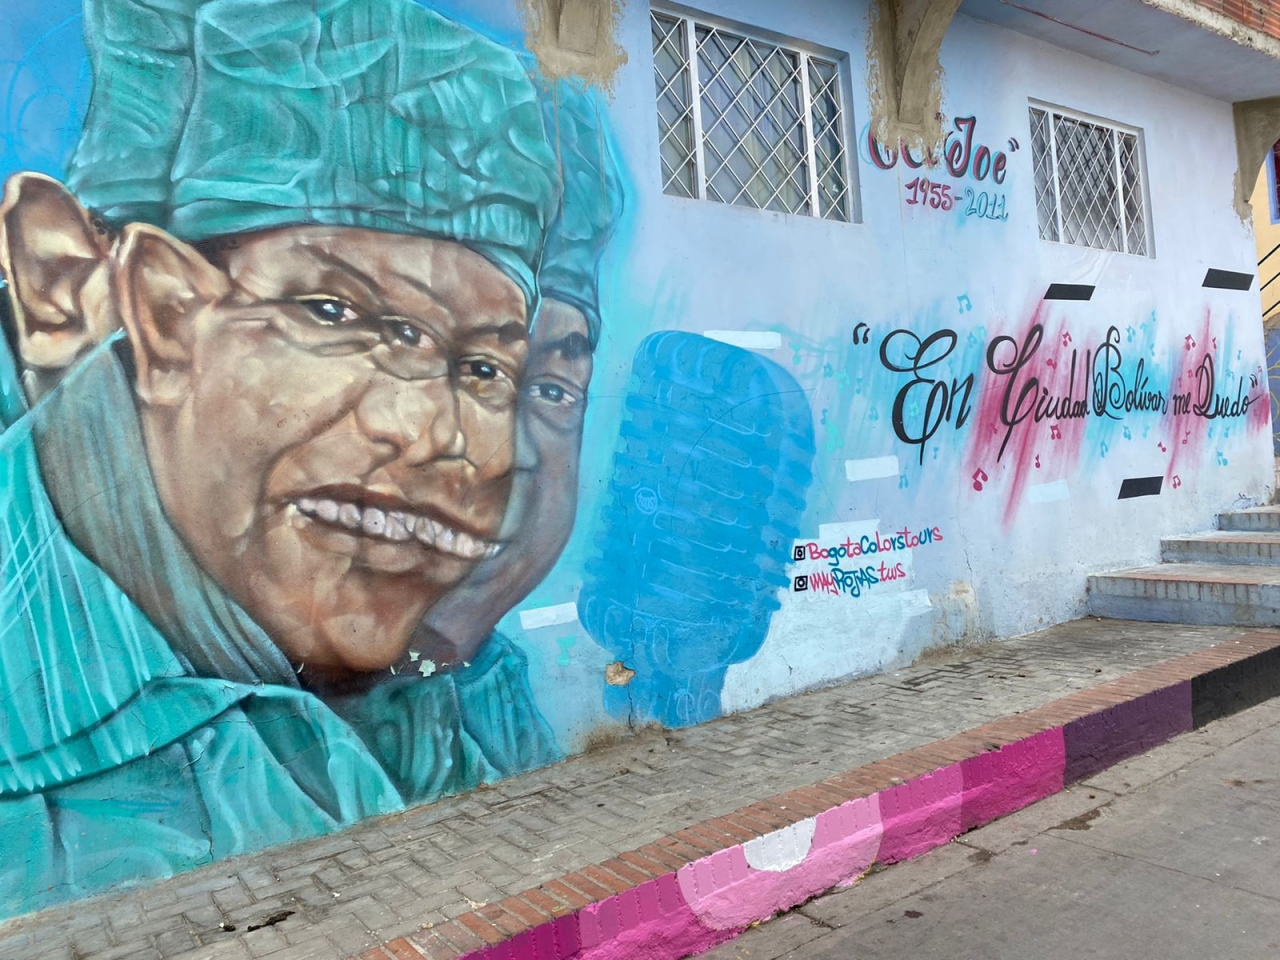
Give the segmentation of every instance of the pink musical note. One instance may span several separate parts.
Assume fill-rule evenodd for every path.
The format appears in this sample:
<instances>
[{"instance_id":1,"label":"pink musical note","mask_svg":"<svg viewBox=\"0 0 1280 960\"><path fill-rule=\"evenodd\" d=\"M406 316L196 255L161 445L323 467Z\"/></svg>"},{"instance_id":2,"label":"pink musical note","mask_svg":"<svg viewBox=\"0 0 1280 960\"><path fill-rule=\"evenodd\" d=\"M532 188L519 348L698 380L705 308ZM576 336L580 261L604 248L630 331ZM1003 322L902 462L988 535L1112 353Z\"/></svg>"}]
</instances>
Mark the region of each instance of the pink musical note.
<instances>
[{"instance_id":1,"label":"pink musical note","mask_svg":"<svg viewBox=\"0 0 1280 960\"><path fill-rule=\"evenodd\" d=\"M1158 442L1158 446L1161 452L1167 452L1167 448L1162 442Z\"/></svg>"},{"instance_id":2,"label":"pink musical note","mask_svg":"<svg viewBox=\"0 0 1280 960\"><path fill-rule=\"evenodd\" d=\"M1056 369L1057 365L1056 359L1051 358L1046 359L1046 364L1048 367Z\"/></svg>"},{"instance_id":3,"label":"pink musical note","mask_svg":"<svg viewBox=\"0 0 1280 960\"><path fill-rule=\"evenodd\" d=\"M1050 433L1052 441L1061 439L1061 433L1059 425L1055 423L1050 425Z\"/></svg>"},{"instance_id":4,"label":"pink musical note","mask_svg":"<svg viewBox=\"0 0 1280 960\"><path fill-rule=\"evenodd\" d=\"M1193 336L1189 334L1184 339L1187 352L1191 351L1197 344Z\"/></svg>"},{"instance_id":5,"label":"pink musical note","mask_svg":"<svg viewBox=\"0 0 1280 960\"><path fill-rule=\"evenodd\" d=\"M983 490L983 483L989 481L989 476L979 467L972 476L974 490L979 492Z\"/></svg>"},{"instance_id":6,"label":"pink musical note","mask_svg":"<svg viewBox=\"0 0 1280 960\"><path fill-rule=\"evenodd\" d=\"M1178 475L1173 475L1171 484L1174 489L1178 488L1183 484Z\"/></svg>"},{"instance_id":7,"label":"pink musical note","mask_svg":"<svg viewBox=\"0 0 1280 960\"><path fill-rule=\"evenodd\" d=\"M1065 347L1072 342L1072 338L1069 332L1064 331L1061 336L1062 344Z\"/></svg>"},{"instance_id":8,"label":"pink musical note","mask_svg":"<svg viewBox=\"0 0 1280 960\"><path fill-rule=\"evenodd\" d=\"M1213 350L1217 351L1217 341L1216 337L1212 337L1214 338L1211 338Z\"/></svg>"},{"instance_id":9,"label":"pink musical note","mask_svg":"<svg viewBox=\"0 0 1280 960\"><path fill-rule=\"evenodd\" d=\"M1039 455L1035 455L1034 465L1036 469L1040 469L1041 467L1040 459Z\"/></svg>"},{"instance_id":10,"label":"pink musical note","mask_svg":"<svg viewBox=\"0 0 1280 960\"><path fill-rule=\"evenodd\" d=\"M1189 436L1190 434L1190 430L1187 430L1181 442L1183 445L1187 445Z\"/></svg>"}]
</instances>

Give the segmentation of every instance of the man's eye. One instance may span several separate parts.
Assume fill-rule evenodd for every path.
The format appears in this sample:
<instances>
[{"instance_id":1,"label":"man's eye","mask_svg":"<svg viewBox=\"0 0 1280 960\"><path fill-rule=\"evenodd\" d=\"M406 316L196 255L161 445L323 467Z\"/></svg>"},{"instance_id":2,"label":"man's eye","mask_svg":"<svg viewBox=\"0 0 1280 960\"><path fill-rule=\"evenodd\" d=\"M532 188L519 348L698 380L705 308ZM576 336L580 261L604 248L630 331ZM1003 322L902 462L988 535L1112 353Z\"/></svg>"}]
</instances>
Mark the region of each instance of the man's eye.
<instances>
[{"instance_id":1,"label":"man's eye","mask_svg":"<svg viewBox=\"0 0 1280 960\"><path fill-rule=\"evenodd\" d=\"M339 299L322 297L301 298L298 302L303 306L318 320L327 324L343 324L352 323L360 319L359 315L350 305Z\"/></svg>"},{"instance_id":2,"label":"man's eye","mask_svg":"<svg viewBox=\"0 0 1280 960\"><path fill-rule=\"evenodd\" d=\"M485 381L492 381L504 376L503 372L494 364L481 360L469 360L461 364L463 374Z\"/></svg>"},{"instance_id":3,"label":"man's eye","mask_svg":"<svg viewBox=\"0 0 1280 960\"><path fill-rule=\"evenodd\" d=\"M418 346L422 339L422 331L410 323L402 321L392 321L390 325L393 336L402 343L409 346Z\"/></svg>"},{"instance_id":4,"label":"man's eye","mask_svg":"<svg viewBox=\"0 0 1280 960\"><path fill-rule=\"evenodd\" d=\"M541 382L532 384L529 388L529 394L532 398L558 405L571 405L577 402L577 397L561 385L553 382Z\"/></svg>"}]
</instances>

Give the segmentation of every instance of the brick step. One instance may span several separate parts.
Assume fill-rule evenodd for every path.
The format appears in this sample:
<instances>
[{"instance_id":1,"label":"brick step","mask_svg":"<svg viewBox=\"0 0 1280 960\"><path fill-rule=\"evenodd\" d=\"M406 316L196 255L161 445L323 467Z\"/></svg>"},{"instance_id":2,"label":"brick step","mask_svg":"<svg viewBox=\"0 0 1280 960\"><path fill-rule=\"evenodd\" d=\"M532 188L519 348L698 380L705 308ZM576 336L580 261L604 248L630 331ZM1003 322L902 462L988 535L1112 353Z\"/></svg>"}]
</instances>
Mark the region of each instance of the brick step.
<instances>
[{"instance_id":1,"label":"brick step","mask_svg":"<svg viewBox=\"0 0 1280 960\"><path fill-rule=\"evenodd\" d=\"M1192 563L1216 565L1280 565L1280 532L1264 531L1221 530L1217 531L1165 538L1161 540L1161 556L1164 563Z\"/></svg>"},{"instance_id":2,"label":"brick step","mask_svg":"<svg viewBox=\"0 0 1280 960\"><path fill-rule=\"evenodd\" d=\"M1224 531L1262 531L1280 532L1280 504L1242 510L1225 512L1218 516L1218 528Z\"/></svg>"},{"instance_id":3,"label":"brick step","mask_svg":"<svg viewBox=\"0 0 1280 960\"><path fill-rule=\"evenodd\" d=\"M1171 563L1089 576L1087 587L1089 612L1094 616L1155 622L1209 625L1280 626L1280 567L1192 563Z\"/></svg>"}]
</instances>

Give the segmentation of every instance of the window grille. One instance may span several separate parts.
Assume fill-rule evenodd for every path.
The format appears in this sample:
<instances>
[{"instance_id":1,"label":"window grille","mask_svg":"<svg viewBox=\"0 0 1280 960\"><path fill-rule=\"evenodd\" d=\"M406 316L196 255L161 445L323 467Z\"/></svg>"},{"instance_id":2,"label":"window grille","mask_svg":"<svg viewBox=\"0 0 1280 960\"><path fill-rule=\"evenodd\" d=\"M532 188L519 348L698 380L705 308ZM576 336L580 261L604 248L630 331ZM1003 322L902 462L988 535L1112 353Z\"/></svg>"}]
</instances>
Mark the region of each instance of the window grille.
<instances>
[{"instance_id":1,"label":"window grille","mask_svg":"<svg viewBox=\"0 0 1280 960\"><path fill-rule=\"evenodd\" d=\"M666 194L848 221L851 197L838 63L678 15L652 12L652 33L663 189Z\"/></svg>"},{"instance_id":2,"label":"window grille","mask_svg":"<svg viewBox=\"0 0 1280 960\"><path fill-rule=\"evenodd\" d=\"M1149 255L1149 247L1142 158L1138 134L1109 124L1063 114L1049 108L1032 106L1030 112L1034 180L1040 235L1043 239L1145 256Z\"/></svg>"}]
</instances>

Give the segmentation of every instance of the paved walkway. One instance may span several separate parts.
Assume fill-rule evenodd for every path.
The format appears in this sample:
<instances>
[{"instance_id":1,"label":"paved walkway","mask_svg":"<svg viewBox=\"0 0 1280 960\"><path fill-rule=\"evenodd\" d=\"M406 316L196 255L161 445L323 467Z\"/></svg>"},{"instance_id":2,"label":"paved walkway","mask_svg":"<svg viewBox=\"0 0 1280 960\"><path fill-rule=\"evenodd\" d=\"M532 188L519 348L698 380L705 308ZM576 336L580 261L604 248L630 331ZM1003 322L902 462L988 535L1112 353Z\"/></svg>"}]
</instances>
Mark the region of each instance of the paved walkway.
<instances>
[{"instance_id":1,"label":"paved walkway","mask_svg":"<svg viewBox=\"0 0 1280 960\"><path fill-rule=\"evenodd\" d=\"M1237 960L1274 960L1280 953L1280 873L1276 872L1280 791L1276 760L1280 744L1280 701L1273 700L1176 739L907 863L865 878L855 889L824 895L702 955L704 960L949 960L979 956L985 960L1074 960L1089 956L1181 960L1227 957Z\"/></svg>"},{"instance_id":2,"label":"paved walkway","mask_svg":"<svg viewBox=\"0 0 1280 960\"><path fill-rule=\"evenodd\" d=\"M10 959L246 960L341 960L428 926L436 928L529 889L582 870L606 884L618 877L592 867L676 832L859 767L1209 647L1253 638L1265 646L1280 643L1280 632L1081 619L1028 637L936 655L914 667L791 698L686 731L643 731L634 739L467 795L359 825L336 835L213 865L146 888L60 907L0 925L0 956ZM561 898L573 908L611 892L603 887L584 897L572 889ZM492 926L472 938L482 947Z\"/></svg>"}]
</instances>

